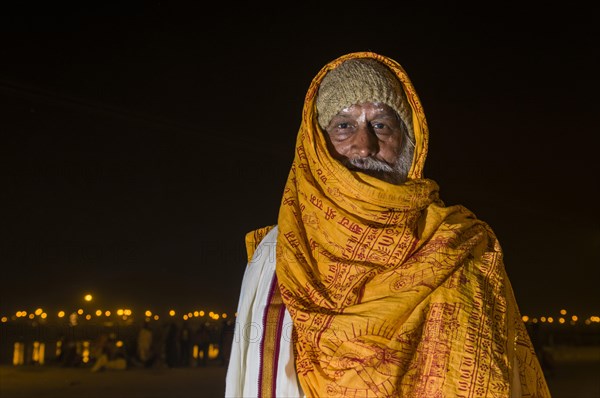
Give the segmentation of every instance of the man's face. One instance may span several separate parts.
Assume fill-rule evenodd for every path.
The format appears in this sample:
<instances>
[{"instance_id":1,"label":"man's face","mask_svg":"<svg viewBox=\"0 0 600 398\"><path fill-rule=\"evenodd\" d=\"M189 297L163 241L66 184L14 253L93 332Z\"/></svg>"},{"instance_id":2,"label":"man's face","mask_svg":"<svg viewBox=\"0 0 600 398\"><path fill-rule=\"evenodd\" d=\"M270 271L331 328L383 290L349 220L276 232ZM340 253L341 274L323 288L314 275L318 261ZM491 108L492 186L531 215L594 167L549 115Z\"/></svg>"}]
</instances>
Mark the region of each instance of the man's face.
<instances>
[{"instance_id":1,"label":"man's face","mask_svg":"<svg viewBox=\"0 0 600 398\"><path fill-rule=\"evenodd\" d=\"M391 183L397 184L403 182L404 176L399 175L399 166L403 136L403 124L394 110L385 104L368 102L350 106L341 110L331 121L326 130L328 138L329 149L333 157L339 160L351 170L357 170Z\"/></svg>"}]
</instances>

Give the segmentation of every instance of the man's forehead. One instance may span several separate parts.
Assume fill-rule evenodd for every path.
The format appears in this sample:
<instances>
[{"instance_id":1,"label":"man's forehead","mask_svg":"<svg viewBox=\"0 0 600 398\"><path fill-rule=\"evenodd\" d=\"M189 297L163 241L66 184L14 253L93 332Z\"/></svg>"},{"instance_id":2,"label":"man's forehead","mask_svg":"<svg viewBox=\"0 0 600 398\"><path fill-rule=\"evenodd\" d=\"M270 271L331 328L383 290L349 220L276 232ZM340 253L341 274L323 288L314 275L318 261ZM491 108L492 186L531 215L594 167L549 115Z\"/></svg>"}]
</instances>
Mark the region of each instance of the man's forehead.
<instances>
[{"instance_id":1,"label":"man's forehead","mask_svg":"<svg viewBox=\"0 0 600 398\"><path fill-rule=\"evenodd\" d=\"M371 110L377 113L388 114L391 116L397 114L391 107L386 104L382 102L365 102L363 103L354 104L345 107L340 110L337 115L351 114L357 111Z\"/></svg>"}]
</instances>

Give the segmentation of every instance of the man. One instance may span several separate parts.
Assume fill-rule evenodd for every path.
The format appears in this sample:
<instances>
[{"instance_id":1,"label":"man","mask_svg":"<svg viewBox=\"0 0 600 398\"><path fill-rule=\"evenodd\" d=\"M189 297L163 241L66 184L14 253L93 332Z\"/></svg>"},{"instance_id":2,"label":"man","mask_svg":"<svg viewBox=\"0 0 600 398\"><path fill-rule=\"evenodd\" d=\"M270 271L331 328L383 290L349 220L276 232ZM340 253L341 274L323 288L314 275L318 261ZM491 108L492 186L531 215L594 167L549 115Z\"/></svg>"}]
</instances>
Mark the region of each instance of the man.
<instances>
[{"instance_id":1,"label":"man","mask_svg":"<svg viewBox=\"0 0 600 398\"><path fill-rule=\"evenodd\" d=\"M145 319L138 333L137 338L137 342L136 351L137 359L143 367L150 367L154 358L152 350L153 342L153 332L150 326L150 322Z\"/></svg>"},{"instance_id":2,"label":"man","mask_svg":"<svg viewBox=\"0 0 600 398\"><path fill-rule=\"evenodd\" d=\"M523 323L503 264L501 248L491 228L462 206L445 206L439 197L437 183L422 176L428 141L428 128L420 101L407 75L397 62L373 52L346 54L328 64L315 76L306 96L293 164L284 190L277 225L255 230L246 236L249 263L243 281L233 348L227 376L226 396L263 397L285 396L334 397L550 397L547 385Z\"/></svg>"}]
</instances>

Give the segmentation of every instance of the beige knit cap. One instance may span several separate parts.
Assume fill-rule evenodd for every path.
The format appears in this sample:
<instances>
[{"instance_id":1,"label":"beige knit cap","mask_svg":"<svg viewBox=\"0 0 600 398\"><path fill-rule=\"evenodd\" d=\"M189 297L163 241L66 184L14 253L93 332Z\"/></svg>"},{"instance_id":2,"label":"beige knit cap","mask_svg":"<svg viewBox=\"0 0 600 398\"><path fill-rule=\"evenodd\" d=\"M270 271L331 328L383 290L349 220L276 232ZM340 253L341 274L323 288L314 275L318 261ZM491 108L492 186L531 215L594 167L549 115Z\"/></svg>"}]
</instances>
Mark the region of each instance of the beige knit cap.
<instances>
[{"instance_id":1,"label":"beige knit cap","mask_svg":"<svg viewBox=\"0 0 600 398\"><path fill-rule=\"evenodd\" d=\"M344 108L358 103L369 102L380 102L386 104L396 111L408 129L409 137L414 138L412 118L412 112L400 82L388 67L374 59L357 58L348 60L326 74L320 85L316 101L318 123L324 131L334 116Z\"/></svg>"}]
</instances>

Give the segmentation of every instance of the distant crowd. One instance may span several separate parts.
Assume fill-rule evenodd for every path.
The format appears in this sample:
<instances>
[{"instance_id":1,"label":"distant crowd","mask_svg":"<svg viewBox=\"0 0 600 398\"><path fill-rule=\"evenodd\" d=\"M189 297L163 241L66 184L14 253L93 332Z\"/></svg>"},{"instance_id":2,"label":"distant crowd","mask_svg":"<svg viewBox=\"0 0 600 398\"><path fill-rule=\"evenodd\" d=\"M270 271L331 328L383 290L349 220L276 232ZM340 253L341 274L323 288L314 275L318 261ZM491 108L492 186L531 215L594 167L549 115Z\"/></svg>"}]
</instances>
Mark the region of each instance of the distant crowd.
<instances>
[{"instance_id":1,"label":"distant crowd","mask_svg":"<svg viewBox=\"0 0 600 398\"><path fill-rule=\"evenodd\" d=\"M139 325L133 337L125 340L121 339L113 332L102 332L90 344L88 365L91 365L91 371L95 372L107 369L114 370L124 370L132 368L158 368L201 367L213 364L220 366L227 366L231 350L235 324L233 320L223 320L221 324L209 323L200 323L192 325L189 321L177 322L172 320L164 323L145 321ZM67 336L63 336L61 343L61 349L57 361L61 366L70 367L84 366L82 350L78 343Z\"/></svg>"}]
</instances>

